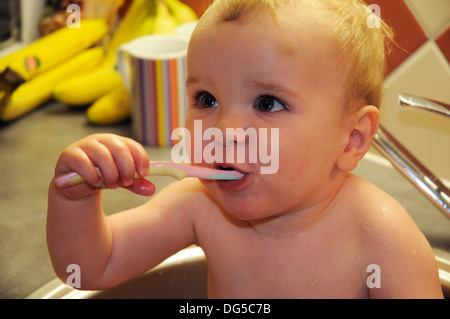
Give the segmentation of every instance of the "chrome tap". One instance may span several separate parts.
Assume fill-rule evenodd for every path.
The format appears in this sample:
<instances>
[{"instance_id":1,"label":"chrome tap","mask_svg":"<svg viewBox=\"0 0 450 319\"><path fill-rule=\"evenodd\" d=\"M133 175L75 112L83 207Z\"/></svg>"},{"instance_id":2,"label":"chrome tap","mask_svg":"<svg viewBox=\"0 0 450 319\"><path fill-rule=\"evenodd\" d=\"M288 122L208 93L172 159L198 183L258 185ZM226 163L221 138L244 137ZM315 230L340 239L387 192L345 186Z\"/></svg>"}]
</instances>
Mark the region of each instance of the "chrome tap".
<instances>
[{"instance_id":1,"label":"chrome tap","mask_svg":"<svg viewBox=\"0 0 450 319\"><path fill-rule=\"evenodd\" d=\"M388 130L380 125L379 129L375 135L373 142L374 147L384 156L414 185L428 198L450 219L450 190L440 179L435 176L395 138L390 134ZM450 115L450 105L432 100L405 94L399 94L399 104L403 106L419 108L425 110L449 117Z\"/></svg>"},{"instance_id":2,"label":"chrome tap","mask_svg":"<svg viewBox=\"0 0 450 319\"><path fill-rule=\"evenodd\" d=\"M433 112L450 117L450 105L437 101L420 97L415 96L407 94L399 94L399 104L406 107L413 107L422 109Z\"/></svg>"}]
</instances>

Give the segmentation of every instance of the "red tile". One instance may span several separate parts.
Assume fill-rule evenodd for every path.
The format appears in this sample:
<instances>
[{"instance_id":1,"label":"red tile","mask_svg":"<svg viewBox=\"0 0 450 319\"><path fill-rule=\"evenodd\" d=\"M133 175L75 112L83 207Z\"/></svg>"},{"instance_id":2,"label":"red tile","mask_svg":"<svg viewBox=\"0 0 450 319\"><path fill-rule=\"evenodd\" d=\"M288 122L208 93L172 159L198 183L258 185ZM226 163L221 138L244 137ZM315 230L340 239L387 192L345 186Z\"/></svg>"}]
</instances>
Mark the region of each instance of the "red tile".
<instances>
[{"instance_id":1,"label":"red tile","mask_svg":"<svg viewBox=\"0 0 450 319\"><path fill-rule=\"evenodd\" d=\"M446 58L449 63L450 63L450 27L449 27L435 40L437 44Z\"/></svg>"},{"instance_id":2,"label":"red tile","mask_svg":"<svg viewBox=\"0 0 450 319\"><path fill-rule=\"evenodd\" d=\"M379 5L382 19L394 29L395 33L395 40L399 46L392 45L392 50L387 59L387 74L391 72L410 56L415 50L428 40L426 35L414 16L403 0L364 0L368 5L373 4Z\"/></svg>"}]
</instances>

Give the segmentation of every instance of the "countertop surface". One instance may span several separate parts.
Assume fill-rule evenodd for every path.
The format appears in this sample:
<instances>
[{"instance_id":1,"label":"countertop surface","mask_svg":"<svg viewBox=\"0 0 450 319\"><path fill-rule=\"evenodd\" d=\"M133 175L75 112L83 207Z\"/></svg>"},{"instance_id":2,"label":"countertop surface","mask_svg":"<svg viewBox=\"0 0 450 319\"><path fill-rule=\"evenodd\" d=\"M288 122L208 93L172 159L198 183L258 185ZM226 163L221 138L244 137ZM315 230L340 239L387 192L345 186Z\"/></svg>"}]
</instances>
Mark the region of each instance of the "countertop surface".
<instances>
[{"instance_id":1,"label":"countertop surface","mask_svg":"<svg viewBox=\"0 0 450 319\"><path fill-rule=\"evenodd\" d=\"M0 298L23 298L55 277L49 258L47 250L45 232L48 185L52 177L55 164L61 151L68 145L90 134L102 132L107 132L132 137L131 124L127 122L119 125L107 127L94 126L87 124L83 108L72 108L56 102L49 102L33 112L12 123L0 123L0 174L2 181L0 185ZM364 161L358 167L357 172L393 195L409 212L434 247L450 252L450 220L444 216L402 176L395 169L375 170L373 164ZM109 214L144 203L148 199L131 193L122 189L104 192L104 210ZM170 160L170 148L146 148L152 160ZM158 190L175 180L168 177L156 177L152 179Z\"/></svg>"},{"instance_id":2,"label":"countertop surface","mask_svg":"<svg viewBox=\"0 0 450 319\"><path fill-rule=\"evenodd\" d=\"M55 165L61 151L70 144L90 134L106 132L132 137L131 126L129 122L114 126L95 126L87 124L83 108L72 108L56 102L49 102L38 109L12 123L0 123L0 175L2 180L0 187L0 298L23 298L39 287L55 277L48 255L45 234L48 186L53 174ZM105 211L109 214L144 203L148 199L119 188L115 191L105 191L104 200ZM170 149L166 148L147 149L153 160L170 160ZM153 180L158 190L174 180L168 177L154 177Z\"/></svg>"}]
</instances>

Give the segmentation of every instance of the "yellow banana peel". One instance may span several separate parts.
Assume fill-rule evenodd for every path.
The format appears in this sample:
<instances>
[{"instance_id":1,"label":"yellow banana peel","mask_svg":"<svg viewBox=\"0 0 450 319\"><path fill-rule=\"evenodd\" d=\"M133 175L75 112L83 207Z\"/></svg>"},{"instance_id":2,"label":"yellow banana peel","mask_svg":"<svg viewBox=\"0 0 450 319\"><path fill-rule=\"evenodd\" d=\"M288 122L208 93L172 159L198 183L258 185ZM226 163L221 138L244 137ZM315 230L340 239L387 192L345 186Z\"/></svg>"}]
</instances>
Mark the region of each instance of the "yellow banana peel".
<instances>
[{"instance_id":1,"label":"yellow banana peel","mask_svg":"<svg viewBox=\"0 0 450 319\"><path fill-rule=\"evenodd\" d=\"M93 103L98 99L119 85L122 81L119 72L115 69L117 48L122 44L139 36L150 33L149 24L153 25L154 11L155 10L153 1L147 0L134 0L131 6L118 27L106 49L107 53L105 60L101 65L87 74L70 78L56 86L53 93L55 99L71 106L84 106Z\"/></svg>"},{"instance_id":2,"label":"yellow banana peel","mask_svg":"<svg viewBox=\"0 0 450 319\"><path fill-rule=\"evenodd\" d=\"M96 47L80 53L64 63L20 85L11 95L1 116L1 121L11 121L29 112L48 100L52 98L53 87L62 80L68 77L85 72L97 66L102 60L104 56L104 50L100 47Z\"/></svg>"},{"instance_id":3,"label":"yellow banana peel","mask_svg":"<svg viewBox=\"0 0 450 319\"><path fill-rule=\"evenodd\" d=\"M111 63L115 62L116 51L119 45L133 38L152 33L157 34L165 33L170 34L174 33L178 24L198 20L195 12L189 7L177 1L165 2L161 0L151 1L146 0L145 6L141 0L135 0L134 5L122 22L108 47L109 53L107 58ZM131 99L122 82L118 86L100 97L90 106L86 113L87 118L90 123L101 125L110 125L121 122L130 117L131 109ZM85 80L84 84L87 88L78 90L87 96L94 86L99 90L103 87L112 85L111 80L104 72L101 80L99 76L96 80ZM55 95L65 95L67 103L68 94L61 91L56 93L59 88L55 90ZM73 102L76 96L69 99ZM73 84L67 86L67 88L75 86ZM131 34L130 28L135 28Z\"/></svg>"},{"instance_id":4,"label":"yellow banana peel","mask_svg":"<svg viewBox=\"0 0 450 319\"><path fill-rule=\"evenodd\" d=\"M98 42L108 33L109 28L106 19L83 19L80 28L73 28L65 27L39 39L23 48L0 59L0 72L4 70L8 67L16 72L26 80L28 80L54 67L67 60Z\"/></svg>"},{"instance_id":5,"label":"yellow banana peel","mask_svg":"<svg viewBox=\"0 0 450 319\"><path fill-rule=\"evenodd\" d=\"M122 83L94 102L88 109L86 113L87 118L90 123L98 125L113 125L122 122L130 117L131 113L131 98L124 85Z\"/></svg>"},{"instance_id":6,"label":"yellow banana peel","mask_svg":"<svg viewBox=\"0 0 450 319\"><path fill-rule=\"evenodd\" d=\"M152 33L159 34L173 34L175 31L178 24L174 17L170 12L166 4L163 0L156 0L156 8L154 24L153 28Z\"/></svg>"},{"instance_id":7,"label":"yellow banana peel","mask_svg":"<svg viewBox=\"0 0 450 319\"><path fill-rule=\"evenodd\" d=\"M100 66L86 73L69 78L54 87L53 96L55 99L71 106L84 106L92 103L97 99L107 93L121 83L121 77L119 73L115 68L114 64L103 62Z\"/></svg>"},{"instance_id":8,"label":"yellow banana peel","mask_svg":"<svg viewBox=\"0 0 450 319\"><path fill-rule=\"evenodd\" d=\"M191 22L198 20L198 17L194 10L189 6L182 2L178 0L165 0L166 3L169 9L177 22L177 24L181 24Z\"/></svg>"},{"instance_id":9,"label":"yellow banana peel","mask_svg":"<svg viewBox=\"0 0 450 319\"><path fill-rule=\"evenodd\" d=\"M120 45L129 41L139 36L145 35L149 33L149 31L145 31L142 26L148 18L154 15L154 2L149 0L134 0L113 35L111 40L106 49L107 55L115 57L117 49Z\"/></svg>"},{"instance_id":10,"label":"yellow banana peel","mask_svg":"<svg viewBox=\"0 0 450 319\"><path fill-rule=\"evenodd\" d=\"M117 123L129 118L131 111L131 98L124 86L119 73L115 68L117 48L122 44L140 36L149 34L174 33L178 24L197 20L197 16L191 8L177 0L134 0L126 15L122 20L107 47L107 56L102 64L90 72L70 78L56 86L53 93L55 99L72 106L93 104L87 110L86 115L89 122L98 125L109 125Z\"/></svg>"}]
</instances>

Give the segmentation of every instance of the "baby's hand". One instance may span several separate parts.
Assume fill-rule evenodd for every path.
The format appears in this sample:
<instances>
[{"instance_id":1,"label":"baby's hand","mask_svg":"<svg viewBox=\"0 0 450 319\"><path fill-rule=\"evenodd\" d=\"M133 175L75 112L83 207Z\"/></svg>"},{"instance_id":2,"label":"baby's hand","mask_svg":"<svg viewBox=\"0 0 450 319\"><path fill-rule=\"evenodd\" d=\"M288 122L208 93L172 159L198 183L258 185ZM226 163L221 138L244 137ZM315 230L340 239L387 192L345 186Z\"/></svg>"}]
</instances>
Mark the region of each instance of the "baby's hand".
<instances>
[{"instance_id":1,"label":"baby's hand","mask_svg":"<svg viewBox=\"0 0 450 319\"><path fill-rule=\"evenodd\" d=\"M67 147L61 154L55 169L55 178L70 172L77 172L80 176L84 178L85 182L78 185L66 187L59 187L60 192L69 199L78 199L95 193L104 188L113 189L120 187L126 188L135 193L140 195L149 196L153 194L155 190L155 186L143 178L147 175L149 168L149 158L144 148L138 143L131 139L111 134L96 134L87 137ZM100 170L101 178L99 175L96 168ZM135 178L136 173L141 178Z\"/></svg>"}]
</instances>

